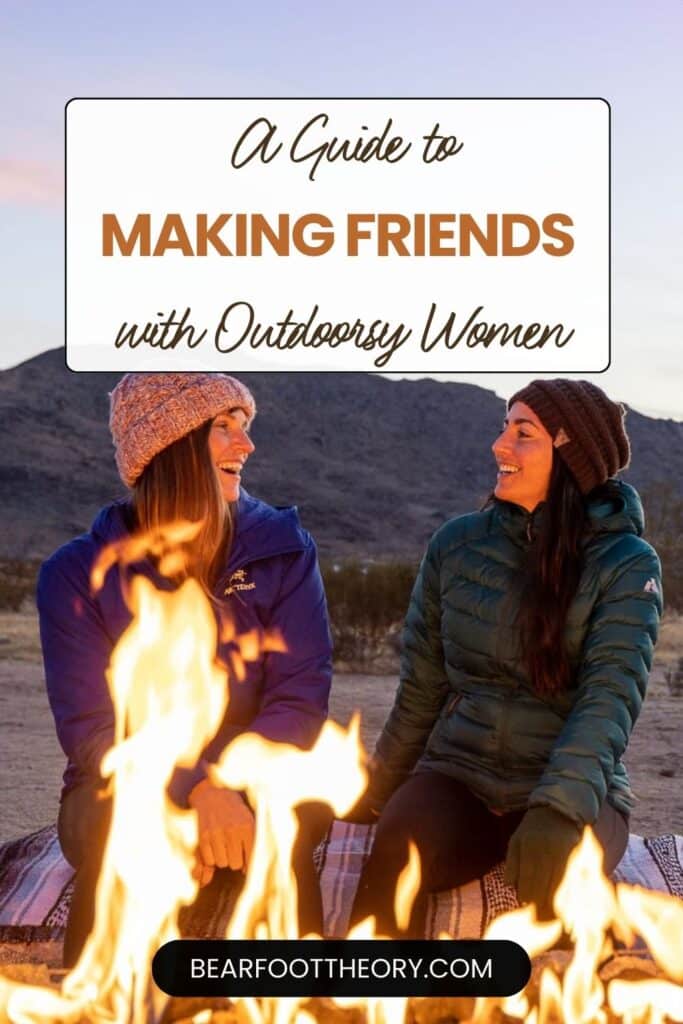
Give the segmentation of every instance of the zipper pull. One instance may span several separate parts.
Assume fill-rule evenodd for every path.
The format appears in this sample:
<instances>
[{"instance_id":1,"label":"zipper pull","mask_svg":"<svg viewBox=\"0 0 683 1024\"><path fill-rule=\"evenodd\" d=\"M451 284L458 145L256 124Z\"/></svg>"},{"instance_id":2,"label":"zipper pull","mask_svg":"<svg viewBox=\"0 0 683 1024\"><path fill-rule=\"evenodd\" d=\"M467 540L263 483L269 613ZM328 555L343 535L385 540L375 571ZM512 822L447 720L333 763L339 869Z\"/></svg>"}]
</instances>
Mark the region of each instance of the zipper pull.
<instances>
[{"instance_id":1,"label":"zipper pull","mask_svg":"<svg viewBox=\"0 0 683 1024\"><path fill-rule=\"evenodd\" d=\"M533 539L532 534L532 520L531 515L527 521L526 532L527 540L531 543Z\"/></svg>"},{"instance_id":2,"label":"zipper pull","mask_svg":"<svg viewBox=\"0 0 683 1024\"><path fill-rule=\"evenodd\" d=\"M463 694L455 694L448 702L445 711L445 716L450 716L461 699Z\"/></svg>"}]
</instances>

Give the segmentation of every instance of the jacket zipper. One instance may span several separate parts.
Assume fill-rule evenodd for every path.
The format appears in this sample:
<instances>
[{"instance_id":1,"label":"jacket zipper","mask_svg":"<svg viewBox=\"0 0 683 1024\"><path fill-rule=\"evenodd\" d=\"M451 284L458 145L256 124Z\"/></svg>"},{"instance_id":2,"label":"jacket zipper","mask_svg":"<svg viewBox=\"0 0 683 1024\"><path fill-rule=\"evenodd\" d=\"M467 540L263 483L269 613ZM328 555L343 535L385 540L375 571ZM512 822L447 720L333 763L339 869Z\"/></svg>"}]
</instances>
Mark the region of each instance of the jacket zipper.
<instances>
[{"instance_id":1,"label":"jacket zipper","mask_svg":"<svg viewBox=\"0 0 683 1024\"><path fill-rule=\"evenodd\" d=\"M520 685L516 684L509 688L503 699L503 706L501 724L501 729L499 735L499 749L498 762L500 767L503 768L507 765L507 744L509 732L509 716L508 711L511 705L518 696Z\"/></svg>"},{"instance_id":2,"label":"jacket zipper","mask_svg":"<svg viewBox=\"0 0 683 1024\"><path fill-rule=\"evenodd\" d=\"M506 694L503 703L503 707L501 724L501 728L499 736L499 749L498 762L501 769L505 767L506 763L506 751L508 735L508 709L510 702L509 694Z\"/></svg>"},{"instance_id":3,"label":"jacket zipper","mask_svg":"<svg viewBox=\"0 0 683 1024\"><path fill-rule=\"evenodd\" d=\"M449 701L446 707L445 713L446 717L451 715L462 698L462 694L455 694Z\"/></svg>"},{"instance_id":4,"label":"jacket zipper","mask_svg":"<svg viewBox=\"0 0 683 1024\"><path fill-rule=\"evenodd\" d=\"M542 504L536 507L532 512L526 512L527 519L526 526L526 536L529 543L533 542L533 530L534 520L537 513L542 508Z\"/></svg>"}]
</instances>

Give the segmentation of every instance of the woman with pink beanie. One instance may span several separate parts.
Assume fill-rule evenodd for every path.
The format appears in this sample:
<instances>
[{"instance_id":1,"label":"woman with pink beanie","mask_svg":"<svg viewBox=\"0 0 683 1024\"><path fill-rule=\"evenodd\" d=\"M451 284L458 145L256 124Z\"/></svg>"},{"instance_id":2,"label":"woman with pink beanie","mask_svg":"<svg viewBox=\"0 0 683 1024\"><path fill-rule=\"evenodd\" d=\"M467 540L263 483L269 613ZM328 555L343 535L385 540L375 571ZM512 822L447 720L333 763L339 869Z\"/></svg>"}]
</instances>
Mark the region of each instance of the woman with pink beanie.
<instances>
[{"instance_id":1,"label":"woman with pink beanie","mask_svg":"<svg viewBox=\"0 0 683 1024\"><path fill-rule=\"evenodd\" d=\"M131 495L100 510L89 532L62 546L41 568L37 596L47 687L57 733L68 760L58 822L60 843L67 859L77 871L64 948L65 966L73 966L92 925L95 887L112 812L99 765L114 737L114 712L105 676L113 649L132 619L123 594L127 576L141 572L161 587L168 587L151 558L107 575L100 591L91 593L90 570L105 545L181 520L202 522L198 533L184 548L187 575L195 576L210 598L219 619L231 620L231 636L277 630L287 649L263 653L259 660L245 663L246 677L237 684L228 676L229 705L224 720L194 769L177 769L169 792L178 803L197 810L200 840L196 869L201 886L231 884L246 868L254 835L254 815L242 794L212 785L206 770L235 736L248 729L272 741L292 743L304 749L313 746L326 715L331 676L331 644L324 593L313 539L299 524L296 508L276 509L249 496L241 486L242 472L255 447L248 432L257 408L245 384L219 373L152 373L125 375L111 394L110 424L119 474ZM322 906L312 855L329 822L327 809L311 803L299 809L300 828L293 863L298 882L300 932L322 932ZM229 666L234 642L220 641L217 657Z\"/></svg>"}]
</instances>

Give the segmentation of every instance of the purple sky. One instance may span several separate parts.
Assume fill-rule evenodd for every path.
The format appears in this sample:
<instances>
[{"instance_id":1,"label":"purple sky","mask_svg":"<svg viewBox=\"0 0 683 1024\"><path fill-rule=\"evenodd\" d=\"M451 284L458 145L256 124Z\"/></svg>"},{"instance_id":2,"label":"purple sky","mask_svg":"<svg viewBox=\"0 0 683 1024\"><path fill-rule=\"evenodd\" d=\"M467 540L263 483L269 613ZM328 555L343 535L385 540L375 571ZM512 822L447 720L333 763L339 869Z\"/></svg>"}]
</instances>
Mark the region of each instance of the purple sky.
<instances>
[{"instance_id":1,"label":"purple sky","mask_svg":"<svg viewBox=\"0 0 683 1024\"><path fill-rule=\"evenodd\" d=\"M91 3L3 3L0 21L3 126L0 147L0 191L2 302L0 309L0 367L8 367L62 342L62 199L63 105L70 96L150 95L169 96L345 95L410 96L605 96L613 108L613 362L611 370L594 379L613 395L650 414L683 417L680 356L682 308L680 239L683 235L681 116L683 7L679 0L581 2L563 6L528 2L449 3L347 2L335 10L321 2L269 3L119 4L114 9ZM521 385L523 376L464 376L505 396Z\"/></svg>"}]
</instances>

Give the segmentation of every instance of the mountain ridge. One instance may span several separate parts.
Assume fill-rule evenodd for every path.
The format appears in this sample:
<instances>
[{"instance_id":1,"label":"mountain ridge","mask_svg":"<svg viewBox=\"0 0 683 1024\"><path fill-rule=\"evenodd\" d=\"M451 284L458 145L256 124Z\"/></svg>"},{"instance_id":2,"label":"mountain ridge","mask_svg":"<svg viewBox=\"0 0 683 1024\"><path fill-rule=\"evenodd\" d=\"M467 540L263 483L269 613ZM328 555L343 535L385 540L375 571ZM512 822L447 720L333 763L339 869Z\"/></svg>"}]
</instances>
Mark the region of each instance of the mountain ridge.
<instances>
[{"instance_id":1,"label":"mountain ridge","mask_svg":"<svg viewBox=\"0 0 683 1024\"><path fill-rule=\"evenodd\" d=\"M298 504L303 524L312 532L323 555L330 557L418 558L432 532L446 519L480 506L493 488L496 468L489 448L500 427L506 404L492 392L473 384L429 380L392 380L372 374L266 373L239 374L254 393L259 411L252 430L256 448L243 476L247 490L274 505ZM116 473L108 424L108 394L121 375L114 373L74 373L66 368L62 348L50 350L0 374L0 479L5 497L0 510L0 556L6 558L44 558L62 542L88 528L98 508L126 492ZM642 491L664 483L681 497L683 483L683 423L650 418L630 409L627 422L633 450L632 467L622 475Z\"/></svg>"}]
</instances>

